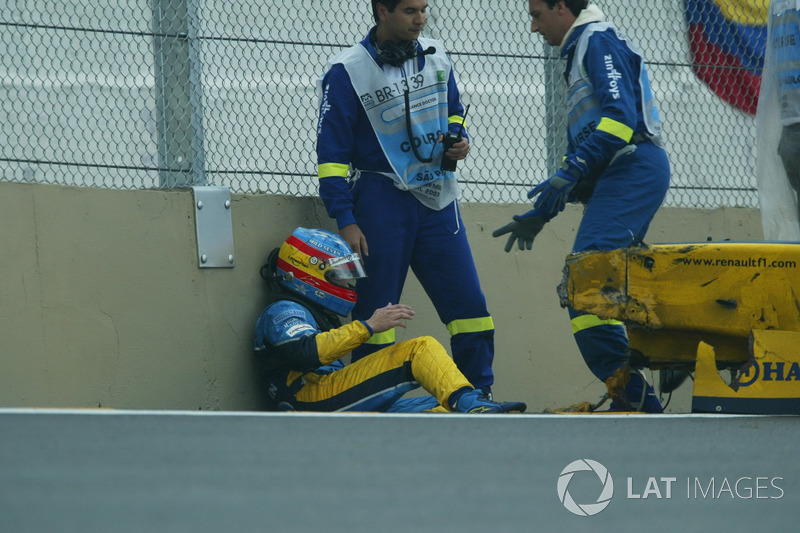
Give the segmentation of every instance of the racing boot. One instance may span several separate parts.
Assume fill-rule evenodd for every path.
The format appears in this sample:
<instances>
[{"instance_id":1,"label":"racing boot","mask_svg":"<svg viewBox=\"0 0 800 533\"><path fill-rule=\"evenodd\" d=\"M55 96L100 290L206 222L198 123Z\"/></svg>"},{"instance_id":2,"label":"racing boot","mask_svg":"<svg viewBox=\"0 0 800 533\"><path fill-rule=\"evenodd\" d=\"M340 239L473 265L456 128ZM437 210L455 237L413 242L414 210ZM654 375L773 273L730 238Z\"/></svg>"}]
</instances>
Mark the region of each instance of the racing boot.
<instances>
[{"instance_id":1,"label":"racing boot","mask_svg":"<svg viewBox=\"0 0 800 533\"><path fill-rule=\"evenodd\" d=\"M516 412L520 413L526 411L527 405L523 402L496 402L490 399L483 391L476 389L472 389L464 392L452 403L452 409L456 412L474 414L495 414Z\"/></svg>"}]
</instances>

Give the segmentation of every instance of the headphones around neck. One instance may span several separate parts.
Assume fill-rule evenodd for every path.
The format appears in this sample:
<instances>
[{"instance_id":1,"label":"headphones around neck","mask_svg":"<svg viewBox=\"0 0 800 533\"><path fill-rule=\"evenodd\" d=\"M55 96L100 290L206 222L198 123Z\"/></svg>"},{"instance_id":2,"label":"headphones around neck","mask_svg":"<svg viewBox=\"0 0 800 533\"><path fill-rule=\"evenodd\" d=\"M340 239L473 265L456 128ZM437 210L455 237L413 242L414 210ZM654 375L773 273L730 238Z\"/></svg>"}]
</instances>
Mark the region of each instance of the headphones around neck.
<instances>
[{"instance_id":1,"label":"headphones around neck","mask_svg":"<svg viewBox=\"0 0 800 533\"><path fill-rule=\"evenodd\" d=\"M378 54L377 58L379 62L387 64L396 67L400 67L408 60L417 56L417 41L400 41L399 43L392 41L386 41L381 49L376 47Z\"/></svg>"}]
</instances>

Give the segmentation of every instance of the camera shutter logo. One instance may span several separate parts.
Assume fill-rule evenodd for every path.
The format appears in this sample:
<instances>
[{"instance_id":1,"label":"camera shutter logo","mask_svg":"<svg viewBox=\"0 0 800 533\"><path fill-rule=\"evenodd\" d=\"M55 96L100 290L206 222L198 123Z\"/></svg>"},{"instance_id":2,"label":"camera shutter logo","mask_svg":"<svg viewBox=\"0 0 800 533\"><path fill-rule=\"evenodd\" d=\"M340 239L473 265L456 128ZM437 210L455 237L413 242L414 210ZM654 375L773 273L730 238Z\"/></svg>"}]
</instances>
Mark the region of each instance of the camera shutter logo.
<instances>
[{"instance_id":1,"label":"camera shutter logo","mask_svg":"<svg viewBox=\"0 0 800 533\"><path fill-rule=\"evenodd\" d=\"M562 471L558 479L557 488L559 499L566 509L575 514L581 516L592 516L598 514L607 507L610 502L613 495L613 481L611 476L607 469L601 464L595 461L588 459L581 459L573 462L566 466ZM578 504L574 501L568 490L569 483L576 472L581 471L593 471L598 477L602 485L602 489L595 503Z\"/></svg>"}]
</instances>

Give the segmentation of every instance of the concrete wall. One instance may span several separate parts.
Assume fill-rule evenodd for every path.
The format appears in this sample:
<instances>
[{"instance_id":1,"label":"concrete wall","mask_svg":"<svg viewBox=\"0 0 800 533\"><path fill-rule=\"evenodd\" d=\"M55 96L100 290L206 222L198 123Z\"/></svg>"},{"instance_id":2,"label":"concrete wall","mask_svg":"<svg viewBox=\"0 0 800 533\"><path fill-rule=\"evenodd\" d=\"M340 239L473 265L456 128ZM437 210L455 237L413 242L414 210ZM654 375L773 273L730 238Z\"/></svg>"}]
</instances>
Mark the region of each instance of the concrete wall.
<instances>
[{"instance_id":1,"label":"concrete wall","mask_svg":"<svg viewBox=\"0 0 800 533\"><path fill-rule=\"evenodd\" d=\"M21 410L0 408L0 514L4 533L272 532L313 533L494 531L502 533L553 532L585 533L606 532L796 532L800 480L794 460L800 429L795 417L716 415L514 415L510 416L240 413L94 410ZM603 471L578 470L583 457ZM591 516L574 515L575 505L582 505Z\"/></svg>"},{"instance_id":2,"label":"concrete wall","mask_svg":"<svg viewBox=\"0 0 800 533\"><path fill-rule=\"evenodd\" d=\"M298 225L335 229L317 198L234 195L232 211L236 266L228 269L198 269L192 191L150 190L127 191L2 182L0 192L0 407L93 407L201 410L259 410L266 406L251 359L254 322L268 299L259 272L269 250L276 246ZM527 208L523 205L464 204L462 212L497 330L496 397L528 401L530 412L599 398L604 388L586 369L573 341L566 311L560 308L555 291L580 218L579 207L571 207L545 228L530 252L503 253L503 239L492 239L491 231ZM732 208L701 210L663 208L650 228L649 243L762 238L758 211ZM430 333L447 345L447 333L415 279L410 276L403 300L416 308L418 315L398 339ZM671 412L688 412L691 385L683 385L671 403Z\"/></svg>"}]
</instances>

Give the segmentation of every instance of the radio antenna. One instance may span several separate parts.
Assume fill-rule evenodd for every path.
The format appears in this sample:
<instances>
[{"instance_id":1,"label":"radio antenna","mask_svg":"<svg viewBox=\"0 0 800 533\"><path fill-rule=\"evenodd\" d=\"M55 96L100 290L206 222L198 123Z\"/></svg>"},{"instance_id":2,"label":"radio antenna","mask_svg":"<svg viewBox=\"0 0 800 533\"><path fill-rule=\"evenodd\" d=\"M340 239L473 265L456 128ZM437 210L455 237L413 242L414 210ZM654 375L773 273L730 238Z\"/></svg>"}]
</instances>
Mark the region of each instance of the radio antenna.
<instances>
[{"instance_id":1,"label":"radio antenna","mask_svg":"<svg viewBox=\"0 0 800 533\"><path fill-rule=\"evenodd\" d=\"M464 115L463 115L458 134L459 137L461 137L463 133L465 121L470 108L471 104L467 104L465 108Z\"/></svg>"}]
</instances>

